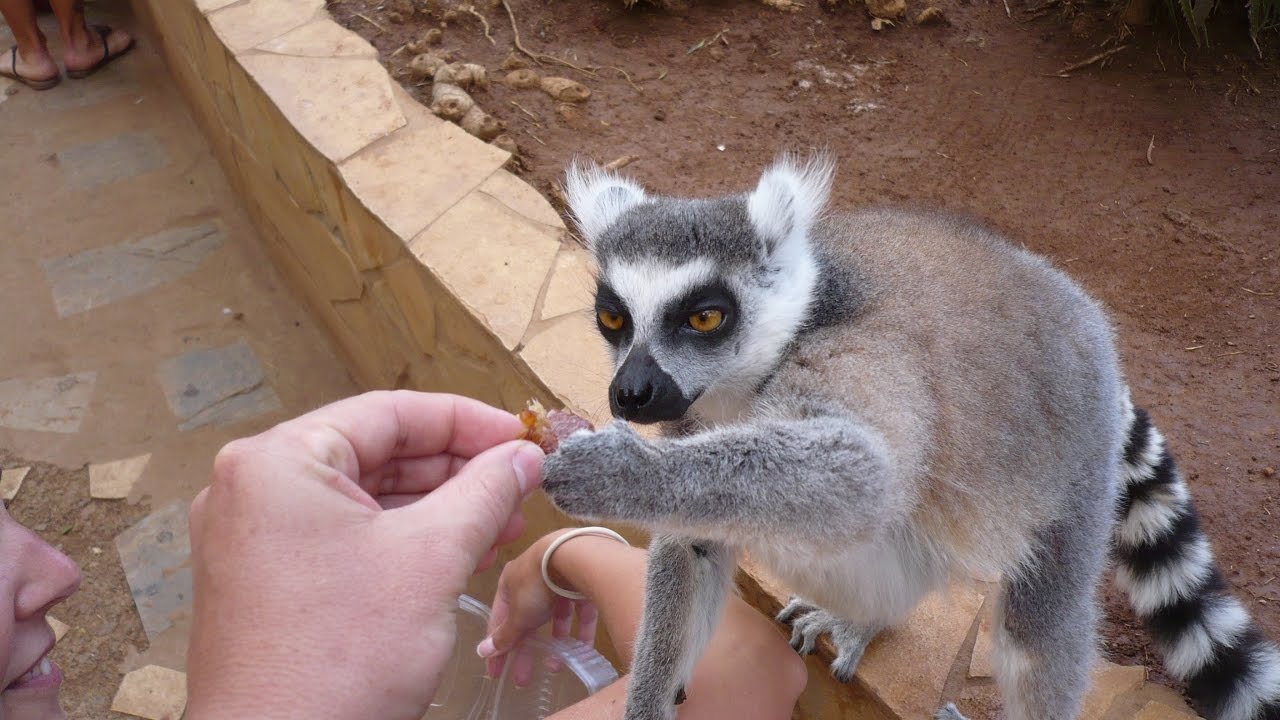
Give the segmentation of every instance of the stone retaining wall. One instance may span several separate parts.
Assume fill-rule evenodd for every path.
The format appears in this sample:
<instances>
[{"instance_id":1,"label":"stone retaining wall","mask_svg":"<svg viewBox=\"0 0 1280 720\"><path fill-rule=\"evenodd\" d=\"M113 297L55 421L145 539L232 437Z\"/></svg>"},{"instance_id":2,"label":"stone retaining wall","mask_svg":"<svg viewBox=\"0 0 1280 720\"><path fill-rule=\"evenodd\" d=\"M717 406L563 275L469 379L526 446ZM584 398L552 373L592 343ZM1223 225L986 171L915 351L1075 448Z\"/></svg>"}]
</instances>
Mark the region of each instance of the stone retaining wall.
<instances>
[{"instance_id":1,"label":"stone retaining wall","mask_svg":"<svg viewBox=\"0 0 1280 720\"><path fill-rule=\"evenodd\" d=\"M536 191L503 168L510 156L432 115L391 80L370 44L330 20L322 0L134 0L228 177L245 203L273 260L331 333L355 377L366 388L408 388L465 394L514 411L534 397L550 406L567 406L601 424L608 420L602 392L611 370L591 318L591 262L585 251L570 239L560 217ZM811 680L795 718L928 718L943 700L989 696L993 693L985 659L984 587L976 584L927 601L905 625L872 643L852 686L838 685L824 669L833 654L827 644L811 662ZM1144 685L1142 668L1103 668L1089 717L1101 719ZM744 597L765 612L775 612L788 595L759 573L743 570L738 581ZM526 508L531 538L568 522L539 497Z\"/></svg>"}]
</instances>

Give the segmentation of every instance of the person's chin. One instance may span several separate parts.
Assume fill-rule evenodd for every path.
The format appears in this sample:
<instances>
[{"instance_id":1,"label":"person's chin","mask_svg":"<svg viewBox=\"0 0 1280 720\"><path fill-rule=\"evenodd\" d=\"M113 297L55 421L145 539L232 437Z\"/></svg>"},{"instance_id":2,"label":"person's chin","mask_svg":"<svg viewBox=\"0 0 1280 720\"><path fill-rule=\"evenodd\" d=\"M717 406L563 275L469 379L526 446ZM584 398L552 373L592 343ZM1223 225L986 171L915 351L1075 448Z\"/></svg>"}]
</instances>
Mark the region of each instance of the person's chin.
<instances>
[{"instance_id":1,"label":"person's chin","mask_svg":"<svg viewBox=\"0 0 1280 720\"><path fill-rule=\"evenodd\" d=\"M24 683L14 683L0 692L0 718L7 720L65 720L66 715L61 706L59 695L63 679L63 674L56 664L50 663L51 671L44 676Z\"/></svg>"}]
</instances>

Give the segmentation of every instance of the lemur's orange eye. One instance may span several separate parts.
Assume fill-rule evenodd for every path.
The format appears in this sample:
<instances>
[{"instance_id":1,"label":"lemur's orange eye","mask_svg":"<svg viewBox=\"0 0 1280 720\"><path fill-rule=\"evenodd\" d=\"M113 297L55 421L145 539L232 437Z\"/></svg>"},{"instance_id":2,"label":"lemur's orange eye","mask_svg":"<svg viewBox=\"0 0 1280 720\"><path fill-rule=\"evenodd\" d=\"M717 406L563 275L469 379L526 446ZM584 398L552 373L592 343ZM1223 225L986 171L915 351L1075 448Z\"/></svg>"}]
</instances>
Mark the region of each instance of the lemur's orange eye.
<instances>
[{"instance_id":1,"label":"lemur's orange eye","mask_svg":"<svg viewBox=\"0 0 1280 720\"><path fill-rule=\"evenodd\" d=\"M605 310L599 310L598 315L599 323L605 328L611 331L620 331L625 325L625 316Z\"/></svg>"},{"instance_id":2,"label":"lemur's orange eye","mask_svg":"<svg viewBox=\"0 0 1280 720\"><path fill-rule=\"evenodd\" d=\"M722 311L713 309L708 309L692 314L689 318L689 325L695 330L702 333L708 333L714 331L723 323L724 316Z\"/></svg>"}]
</instances>

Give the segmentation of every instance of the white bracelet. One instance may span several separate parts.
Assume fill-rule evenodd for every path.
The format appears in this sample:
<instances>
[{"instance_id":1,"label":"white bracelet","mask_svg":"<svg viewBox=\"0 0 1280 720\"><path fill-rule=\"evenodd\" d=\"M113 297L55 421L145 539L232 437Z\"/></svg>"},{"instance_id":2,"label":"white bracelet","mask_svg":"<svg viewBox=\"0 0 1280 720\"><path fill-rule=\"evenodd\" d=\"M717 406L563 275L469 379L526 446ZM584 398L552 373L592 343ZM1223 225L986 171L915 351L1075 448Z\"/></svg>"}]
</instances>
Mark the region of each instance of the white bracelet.
<instances>
[{"instance_id":1,"label":"white bracelet","mask_svg":"<svg viewBox=\"0 0 1280 720\"><path fill-rule=\"evenodd\" d=\"M630 547L630 543L618 533L608 528L595 526L588 526L574 529L562 535L552 542L544 554L541 563L541 575L548 588L561 597L573 600L583 600L587 597L580 593L563 588L551 580L548 572L550 559L555 551L565 542L574 537L586 535L591 535L610 538Z\"/></svg>"}]
</instances>

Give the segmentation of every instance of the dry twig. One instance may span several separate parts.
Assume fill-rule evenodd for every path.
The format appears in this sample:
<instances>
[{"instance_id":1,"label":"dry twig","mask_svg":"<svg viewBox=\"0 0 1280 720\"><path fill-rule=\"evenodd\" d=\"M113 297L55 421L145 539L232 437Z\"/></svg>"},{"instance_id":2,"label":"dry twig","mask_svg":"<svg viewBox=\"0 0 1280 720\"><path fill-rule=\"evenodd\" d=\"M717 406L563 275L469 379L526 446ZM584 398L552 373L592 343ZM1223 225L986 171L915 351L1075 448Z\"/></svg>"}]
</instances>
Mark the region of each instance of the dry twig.
<instances>
[{"instance_id":1,"label":"dry twig","mask_svg":"<svg viewBox=\"0 0 1280 720\"><path fill-rule=\"evenodd\" d=\"M376 28L383 33L387 32L386 28L363 13L355 12L354 15L362 19Z\"/></svg>"},{"instance_id":2,"label":"dry twig","mask_svg":"<svg viewBox=\"0 0 1280 720\"><path fill-rule=\"evenodd\" d=\"M1119 45L1115 47L1097 54L1086 59L1063 68L1053 75L1055 76L1069 78L1071 73L1107 59L1116 54L1128 48L1128 45Z\"/></svg>"},{"instance_id":3,"label":"dry twig","mask_svg":"<svg viewBox=\"0 0 1280 720\"><path fill-rule=\"evenodd\" d=\"M642 158L638 155L624 155L604 165L602 169L609 170L618 170Z\"/></svg>"},{"instance_id":4,"label":"dry twig","mask_svg":"<svg viewBox=\"0 0 1280 720\"><path fill-rule=\"evenodd\" d=\"M515 107L533 120L540 127L541 127L540 123L541 119L538 115L530 111L515 101L509 101L510 104Z\"/></svg>"},{"instance_id":5,"label":"dry twig","mask_svg":"<svg viewBox=\"0 0 1280 720\"><path fill-rule=\"evenodd\" d=\"M1247 288L1242 287L1241 289L1248 293L1255 295L1262 296L1271 296L1275 295L1275 292L1271 292L1257 291Z\"/></svg>"},{"instance_id":6,"label":"dry twig","mask_svg":"<svg viewBox=\"0 0 1280 720\"><path fill-rule=\"evenodd\" d=\"M629 85L638 92L643 93L643 88L634 82L630 74L626 71L619 67L613 66L606 66L601 68L602 69L614 70L621 74Z\"/></svg>"}]
</instances>

